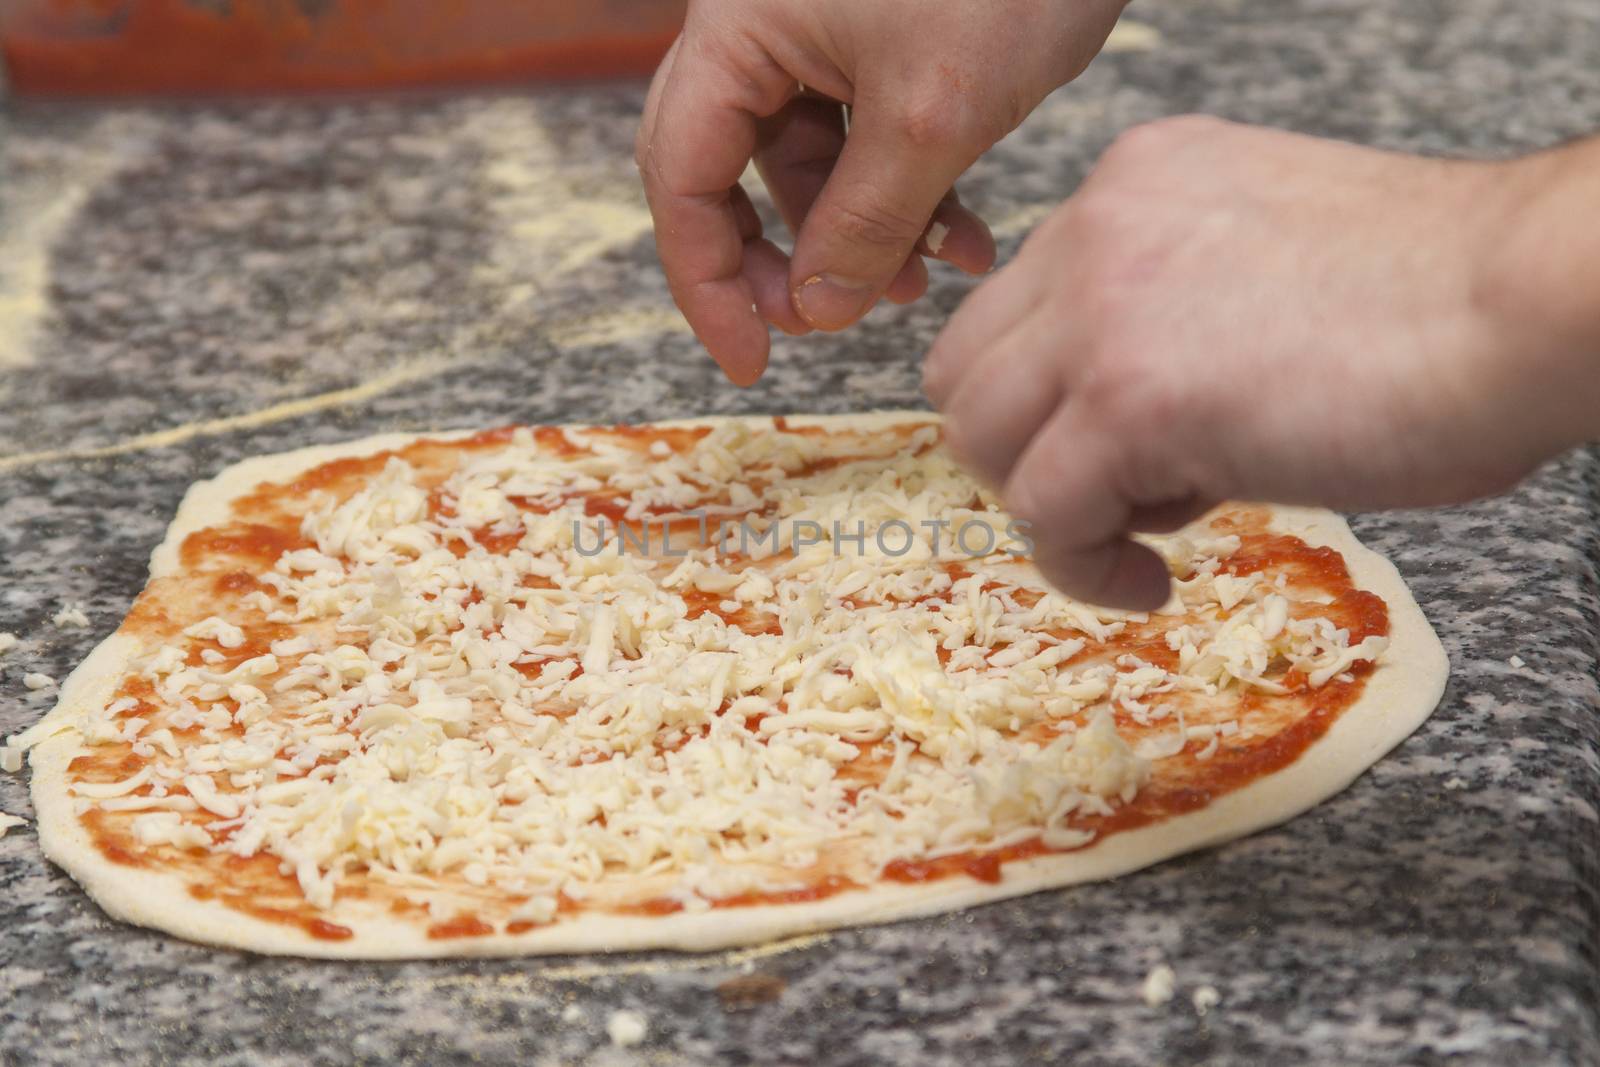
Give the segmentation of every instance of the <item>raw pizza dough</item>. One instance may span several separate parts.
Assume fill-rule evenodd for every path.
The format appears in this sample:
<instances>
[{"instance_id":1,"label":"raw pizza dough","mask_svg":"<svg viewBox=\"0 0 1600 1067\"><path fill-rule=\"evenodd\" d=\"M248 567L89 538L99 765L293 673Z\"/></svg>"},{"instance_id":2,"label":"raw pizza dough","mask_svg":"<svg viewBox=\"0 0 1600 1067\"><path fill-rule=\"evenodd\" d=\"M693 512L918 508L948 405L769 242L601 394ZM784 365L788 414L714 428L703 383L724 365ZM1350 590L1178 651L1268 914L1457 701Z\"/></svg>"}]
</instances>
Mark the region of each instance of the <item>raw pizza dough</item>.
<instances>
[{"instance_id":1,"label":"raw pizza dough","mask_svg":"<svg viewBox=\"0 0 1600 1067\"><path fill-rule=\"evenodd\" d=\"M47 856L67 870L112 916L197 941L263 952L341 958L379 958L607 951L661 947L697 951L757 942L810 931L921 916L1122 874L1288 820L1341 790L1424 722L1441 696L1448 670L1444 650L1392 564L1359 544L1342 519L1326 511L1274 508L1271 530L1294 534L1312 546L1330 546L1343 556L1355 585L1379 595L1388 607L1390 645L1355 701L1297 760L1196 810L1097 839L1084 847L1007 862L998 884L958 875L920 883L882 883L796 903L768 903L665 914L614 914L583 911L516 933L433 939L417 923L338 901L329 917L354 928L354 937L320 941L278 921L262 919L190 894L180 877L165 869L113 863L98 849L76 814L68 785L68 764L86 750L74 724L107 705L140 643L120 630L107 638L63 684L59 704L28 736L41 844ZM400 448L420 439L447 441L466 438L465 432L420 435L393 434L245 460L192 487L151 563L152 580L178 571L180 546L191 533L227 520L233 502L264 482L287 482L332 460ZM863 430L930 421L919 412L789 419L790 427ZM659 426L721 426L740 420L771 433L772 422L764 419L700 420Z\"/></svg>"}]
</instances>

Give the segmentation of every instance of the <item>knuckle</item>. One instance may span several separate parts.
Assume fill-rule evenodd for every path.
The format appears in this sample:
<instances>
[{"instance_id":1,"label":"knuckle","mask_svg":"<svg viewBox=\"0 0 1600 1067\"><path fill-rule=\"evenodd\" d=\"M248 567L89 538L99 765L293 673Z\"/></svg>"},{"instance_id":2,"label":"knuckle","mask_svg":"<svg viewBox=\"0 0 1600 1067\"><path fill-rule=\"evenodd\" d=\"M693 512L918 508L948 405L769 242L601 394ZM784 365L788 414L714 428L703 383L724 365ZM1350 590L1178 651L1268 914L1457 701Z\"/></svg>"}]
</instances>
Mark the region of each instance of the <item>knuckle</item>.
<instances>
[{"instance_id":1,"label":"knuckle","mask_svg":"<svg viewBox=\"0 0 1600 1067\"><path fill-rule=\"evenodd\" d=\"M944 93L924 94L909 101L900 112L898 121L906 141L915 148L936 149L949 146L959 135L959 125L950 100Z\"/></svg>"},{"instance_id":2,"label":"knuckle","mask_svg":"<svg viewBox=\"0 0 1600 1067\"><path fill-rule=\"evenodd\" d=\"M1130 127L1117 134L1102 153L1095 169L1099 170L1126 165L1138 161L1148 154L1162 151L1166 136L1162 119Z\"/></svg>"},{"instance_id":3,"label":"knuckle","mask_svg":"<svg viewBox=\"0 0 1600 1067\"><path fill-rule=\"evenodd\" d=\"M1119 443L1111 461L1112 480L1127 499L1142 503L1179 498L1201 487L1203 480L1194 468L1203 454L1190 447L1196 436L1190 429L1201 413L1190 392L1168 374L1134 366L1124 373L1104 375L1106 384L1095 383L1086 392L1087 409L1107 434L1114 434Z\"/></svg>"},{"instance_id":4,"label":"knuckle","mask_svg":"<svg viewBox=\"0 0 1600 1067\"><path fill-rule=\"evenodd\" d=\"M1159 404L1151 398L1160 388L1151 386L1137 368L1133 357L1114 360L1094 360L1081 371L1075 390L1082 397L1086 410L1098 425L1110 431L1125 433L1132 427L1140 427L1142 433Z\"/></svg>"},{"instance_id":5,"label":"knuckle","mask_svg":"<svg viewBox=\"0 0 1600 1067\"><path fill-rule=\"evenodd\" d=\"M1177 146L1211 134L1220 121L1203 115L1177 115L1158 119L1132 126L1118 135L1103 154L1103 161L1118 164L1141 161L1148 158L1165 156Z\"/></svg>"},{"instance_id":6,"label":"knuckle","mask_svg":"<svg viewBox=\"0 0 1600 1067\"><path fill-rule=\"evenodd\" d=\"M1230 125L1226 120L1210 115L1198 113L1186 113L1167 117L1157 121L1171 137L1190 139L1213 136Z\"/></svg>"},{"instance_id":7,"label":"knuckle","mask_svg":"<svg viewBox=\"0 0 1600 1067\"><path fill-rule=\"evenodd\" d=\"M1108 238L1107 245L1112 249L1116 248L1115 234L1136 220L1136 205L1131 205L1113 188L1101 184L1086 189L1070 202L1071 207L1064 220L1065 225L1081 239L1090 239L1103 235Z\"/></svg>"},{"instance_id":8,"label":"knuckle","mask_svg":"<svg viewBox=\"0 0 1600 1067\"><path fill-rule=\"evenodd\" d=\"M708 35L703 51L711 69L720 73L719 84L720 96L728 106L756 115L766 116L775 113L791 99L795 80L773 57L760 38L745 26L730 26L722 32Z\"/></svg>"},{"instance_id":9,"label":"knuckle","mask_svg":"<svg viewBox=\"0 0 1600 1067\"><path fill-rule=\"evenodd\" d=\"M1184 391L1167 376L1156 376L1145 381L1138 390L1137 407L1149 424L1160 429L1159 433L1152 435L1154 439L1159 440L1169 435L1182 424L1188 411Z\"/></svg>"},{"instance_id":10,"label":"knuckle","mask_svg":"<svg viewBox=\"0 0 1600 1067\"><path fill-rule=\"evenodd\" d=\"M1084 372L1078 383L1076 391L1081 400L1086 420L1099 430L1115 432L1118 427L1138 426L1139 400L1127 386L1106 384L1108 375Z\"/></svg>"},{"instance_id":11,"label":"knuckle","mask_svg":"<svg viewBox=\"0 0 1600 1067\"><path fill-rule=\"evenodd\" d=\"M905 140L913 149L934 152L954 149L969 154L980 152L999 138L996 131L1002 123L971 105L965 96L940 90L912 97L897 117Z\"/></svg>"},{"instance_id":12,"label":"knuckle","mask_svg":"<svg viewBox=\"0 0 1600 1067\"><path fill-rule=\"evenodd\" d=\"M1006 484L1002 493L1002 498L1006 511L1025 528L1037 536L1045 527L1042 500L1036 480L1026 470L1013 476Z\"/></svg>"},{"instance_id":13,"label":"knuckle","mask_svg":"<svg viewBox=\"0 0 1600 1067\"><path fill-rule=\"evenodd\" d=\"M879 200L865 197L845 198L836 205L833 226L847 243L871 248L899 250L908 247L920 236L924 223L890 207Z\"/></svg>"},{"instance_id":14,"label":"knuckle","mask_svg":"<svg viewBox=\"0 0 1600 1067\"><path fill-rule=\"evenodd\" d=\"M1054 530L1051 521L1050 497L1066 480L1064 457L1055 450L1030 449L1030 454L1014 468L1005 483L1001 495L1007 512L1041 539L1050 540Z\"/></svg>"}]
</instances>

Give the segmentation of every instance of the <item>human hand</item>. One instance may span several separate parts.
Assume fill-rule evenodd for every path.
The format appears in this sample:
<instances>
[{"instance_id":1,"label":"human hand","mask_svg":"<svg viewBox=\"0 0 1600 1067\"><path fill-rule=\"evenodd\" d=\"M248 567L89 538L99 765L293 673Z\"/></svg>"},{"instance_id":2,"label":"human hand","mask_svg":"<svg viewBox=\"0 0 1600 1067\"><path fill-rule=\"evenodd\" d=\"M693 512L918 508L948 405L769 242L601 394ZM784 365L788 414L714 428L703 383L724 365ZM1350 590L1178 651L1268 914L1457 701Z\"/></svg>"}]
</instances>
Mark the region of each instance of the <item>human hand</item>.
<instances>
[{"instance_id":1,"label":"human hand","mask_svg":"<svg viewBox=\"0 0 1600 1067\"><path fill-rule=\"evenodd\" d=\"M1068 594L1111 605L1151 609L1166 600L1169 576L1157 556L1128 535L1173 530L1225 498L1355 508L1443 504L1501 490L1573 440L1554 412L1564 404L1544 370L1559 345L1510 310L1500 248L1528 191L1520 165L1426 159L1190 116L1137 127L1111 146L1081 188L1032 234L1015 259L968 297L929 352L923 380L930 399L945 413L950 448L999 491L1011 512L1030 523L1038 565ZM1600 381L1593 365L1565 381Z\"/></svg>"},{"instance_id":2,"label":"human hand","mask_svg":"<svg viewBox=\"0 0 1600 1067\"><path fill-rule=\"evenodd\" d=\"M841 329L859 319L882 296L904 303L922 295L928 282L922 255L932 255L974 274L989 270L996 252L986 225L957 201L952 184L988 147L1015 127L1050 91L1079 74L1105 41L1125 0L970 0L931 4L917 0L691 0L683 32L657 72L648 96L636 148L660 255L673 296L692 328L732 381L750 385L766 368L769 323L789 333ZM738 180L752 160L796 239L792 260L768 239ZM841 103L851 106L848 136Z\"/></svg>"}]
</instances>

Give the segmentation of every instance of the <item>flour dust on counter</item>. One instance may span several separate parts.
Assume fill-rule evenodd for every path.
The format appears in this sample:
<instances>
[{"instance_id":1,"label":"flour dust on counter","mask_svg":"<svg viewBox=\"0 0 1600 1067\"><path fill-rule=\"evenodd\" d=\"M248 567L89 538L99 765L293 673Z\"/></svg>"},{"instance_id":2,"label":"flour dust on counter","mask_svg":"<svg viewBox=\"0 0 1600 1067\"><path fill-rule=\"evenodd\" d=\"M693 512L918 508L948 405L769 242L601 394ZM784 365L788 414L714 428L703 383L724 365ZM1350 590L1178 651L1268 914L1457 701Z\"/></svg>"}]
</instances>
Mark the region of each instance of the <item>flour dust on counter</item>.
<instances>
[{"instance_id":1,"label":"flour dust on counter","mask_svg":"<svg viewBox=\"0 0 1600 1067\"><path fill-rule=\"evenodd\" d=\"M1447 674L1443 650L1395 571L1329 513L1228 503L1176 534L1149 538L1174 578L1169 602L1150 614L1104 610L1055 593L1031 563L1029 532L950 459L936 417L903 412L831 417L725 418L628 426L550 426L383 436L247 460L190 489L125 620L63 684L55 710L4 748L11 765L28 750L42 848L114 916L198 941L273 953L352 958L711 948L927 914L1120 874L1285 820L1341 789L1417 727L1435 706ZM615 1018L618 1045L644 1039L643 1019Z\"/></svg>"}]
</instances>

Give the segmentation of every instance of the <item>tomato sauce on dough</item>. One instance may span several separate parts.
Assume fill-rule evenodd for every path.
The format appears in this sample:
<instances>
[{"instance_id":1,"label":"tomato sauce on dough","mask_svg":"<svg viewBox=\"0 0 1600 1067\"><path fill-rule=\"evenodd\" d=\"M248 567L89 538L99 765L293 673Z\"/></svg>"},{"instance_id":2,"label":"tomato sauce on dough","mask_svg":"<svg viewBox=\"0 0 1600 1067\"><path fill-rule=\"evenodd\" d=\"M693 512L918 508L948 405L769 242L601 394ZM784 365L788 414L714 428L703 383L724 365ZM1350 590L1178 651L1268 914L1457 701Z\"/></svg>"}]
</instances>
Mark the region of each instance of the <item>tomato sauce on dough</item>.
<instances>
[{"instance_id":1,"label":"tomato sauce on dough","mask_svg":"<svg viewBox=\"0 0 1600 1067\"><path fill-rule=\"evenodd\" d=\"M411 464L431 489L430 508L437 514L448 506L437 490L464 455L504 447L514 431L502 428L451 441L423 439L372 457L333 460L284 483L265 484L236 500L229 521L190 534L180 546L181 573L151 582L131 611L125 630L151 639L187 641L193 658L209 648L212 661L232 665L261 654L296 631L244 605L266 587L255 578L285 552L307 547L299 523L314 498L349 496L394 457ZM1250 690L1239 692L1227 709L1246 728L1207 747L1193 742L1158 763L1158 771L1136 795L1107 814L1078 814L1070 826L1092 833L1094 841L1204 808L1218 798L1295 763L1359 697L1373 668L1364 661L1317 689L1291 670L1280 680L1292 690L1283 696ZM328 921L304 900L294 876L266 851L245 857L196 850L146 849L133 838L127 815L90 809L78 817L96 847L108 861L131 868L181 870L195 899L215 902L260 919L292 926L321 941L351 938L351 928ZM1265 572L1284 575L1297 594L1317 594L1320 614L1348 631L1350 643L1389 632L1388 610L1381 598L1356 587L1340 553L1270 529L1263 509L1235 508L1212 519L1215 530L1239 536L1240 549L1221 562L1222 570L1238 578ZM338 895L367 897L420 924L436 940L525 932L536 924L508 917L507 895L446 873L440 883L474 905L446 918L429 917L398 890L373 880L346 876ZM962 877L992 884L1003 881L1006 865L1054 852L1036 837L1001 847L889 863L880 876L885 883L910 884ZM1163 634L1184 620L1155 615L1083 650L1072 662L1133 656L1169 668L1175 658ZM861 887L823 862L781 891L743 893L711 902L720 909L813 902ZM115 782L138 772L144 762L124 743L99 746L72 761L68 777L75 782ZM777 618L693 589L684 597L692 614L711 612L750 633L778 633ZM642 451L661 444L676 452L688 448L706 432L702 429L632 427L610 430L614 440ZM245 640L235 648L179 635L184 627L214 613L240 621ZM889 758L876 744L868 742L840 774L858 784L847 797L880 779ZM160 701L148 680L131 674L116 692L133 704L124 714L149 714ZM533 439L548 454L571 457L583 450L557 427L535 429ZM671 915L683 907L676 899L656 895L611 909L641 915ZM1119 707L1115 727L1132 742L1172 730L1172 723L1141 724ZM587 500L587 513L623 519L627 502L607 493ZM488 529L472 535L490 553L509 552L520 536ZM563 898L562 912L581 912L592 905ZM953 562L944 564L955 581L970 572ZM184 819L206 827L211 816L186 812ZM535 678L547 662L517 667ZM1192 722L1207 723L1205 708L1191 708Z\"/></svg>"}]
</instances>

